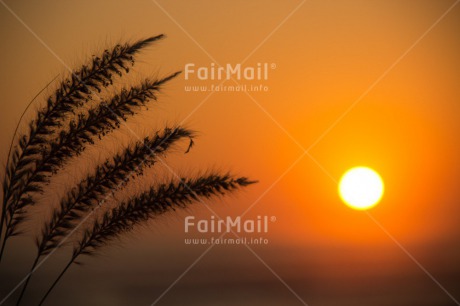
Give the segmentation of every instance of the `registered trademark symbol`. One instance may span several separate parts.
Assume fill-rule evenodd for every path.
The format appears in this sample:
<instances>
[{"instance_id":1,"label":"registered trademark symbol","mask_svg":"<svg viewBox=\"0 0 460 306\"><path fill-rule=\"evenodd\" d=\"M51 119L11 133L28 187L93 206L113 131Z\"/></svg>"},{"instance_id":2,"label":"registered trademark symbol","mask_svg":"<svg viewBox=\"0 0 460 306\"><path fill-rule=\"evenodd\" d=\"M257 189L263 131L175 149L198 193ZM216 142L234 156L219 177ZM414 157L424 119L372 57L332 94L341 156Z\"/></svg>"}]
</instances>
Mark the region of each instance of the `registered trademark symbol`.
<instances>
[{"instance_id":1,"label":"registered trademark symbol","mask_svg":"<svg viewBox=\"0 0 460 306\"><path fill-rule=\"evenodd\" d=\"M276 222L276 216L271 216L270 219L271 222Z\"/></svg>"},{"instance_id":2,"label":"registered trademark symbol","mask_svg":"<svg viewBox=\"0 0 460 306\"><path fill-rule=\"evenodd\" d=\"M272 63L270 67L272 68L270 69L276 69L276 67L277 67L275 63ZM275 219L276 219L276 218L275 217Z\"/></svg>"}]
</instances>

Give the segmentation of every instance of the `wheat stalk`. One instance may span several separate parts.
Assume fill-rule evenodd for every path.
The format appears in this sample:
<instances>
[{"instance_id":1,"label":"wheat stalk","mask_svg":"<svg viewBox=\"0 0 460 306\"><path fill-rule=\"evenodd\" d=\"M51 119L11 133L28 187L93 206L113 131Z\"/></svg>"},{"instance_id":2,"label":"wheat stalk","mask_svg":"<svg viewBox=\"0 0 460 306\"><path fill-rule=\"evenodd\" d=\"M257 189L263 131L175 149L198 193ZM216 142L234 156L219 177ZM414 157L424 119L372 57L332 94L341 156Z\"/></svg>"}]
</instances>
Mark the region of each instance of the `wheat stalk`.
<instances>
[{"instance_id":1,"label":"wheat stalk","mask_svg":"<svg viewBox=\"0 0 460 306\"><path fill-rule=\"evenodd\" d=\"M120 75L129 71L129 66L133 64L135 54L148 45L164 37L164 35L159 35L131 44L116 45L112 50L105 50L100 57L94 57L89 65L82 66L79 70L72 72L71 76L62 81L54 93L48 98L46 106L37 112L36 118L29 123L29 131L27 135L20 136L18 143L7 162L3 186L2 216L0 222L0 239L6 218L6 212L9 201L16 202L19 196L16 192L17 188L22 185L25 177L31 170L36 162L40 161L40 153L46 150L49 139L56 136L56 129L61 126L67 115L91 99L91 94L94 90L99 91L112 83L114 73ZM5 234L0 253L1 260L6 240ZM16 218L16 222L21 222L23 218Z\"/></svg>"},{"instance_id":2,"label":"wheat stalk","mask_svg":"<svg viewBox=\"0 0 460 306\"><path fill-rule=\"evenodd\" d=\"M86 230L81 239L74 249L70 260L41 300L40 305L41 305L68 269L76 260L81 255L91 255L101 247L108 244L115 238L131 230L136 226L170 210L174 210L177 208L183 208L195 201L202 201L203 198L209 198L214 195L222 195L226 192L231 192L240 187L246 186L255 182L243 177L235 179L228 175L223 176L216 174L207 176L201 176L196 179L183 179L178 183L163 184L158 187L151 187L150 190L135 197L113 209L105 213L101 219L94 222L93 226Z\"/></svg>"}]
</instances>

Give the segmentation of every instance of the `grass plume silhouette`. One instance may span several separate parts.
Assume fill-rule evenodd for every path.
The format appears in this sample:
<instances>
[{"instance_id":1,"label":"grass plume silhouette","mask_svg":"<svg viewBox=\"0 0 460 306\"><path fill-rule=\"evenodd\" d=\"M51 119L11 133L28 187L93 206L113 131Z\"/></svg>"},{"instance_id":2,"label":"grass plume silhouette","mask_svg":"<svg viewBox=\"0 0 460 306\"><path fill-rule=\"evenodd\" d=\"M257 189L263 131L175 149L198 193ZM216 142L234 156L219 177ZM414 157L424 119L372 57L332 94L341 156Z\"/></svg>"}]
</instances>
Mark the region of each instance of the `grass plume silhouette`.
<instances>
[{"instance_id":1,"label":"grass plume silhouette","mask_svg":"<svg viewBox=\"0 0 460 306\"><path fill-rule=\"evenodd\" d=\"M37 112L36 118L29 123L29 131L27 135L20 135L18 143L8 158L3 185L2 216L0 222L0 236L3 240L0 252L0 262L2 257L7 239L11 236L19 234L18 227L24 219L24 209L35 202L30 196L26 198L25 193L41 191L32 184L26 186L26 181L36 167L48 156L51 149L48 142L59 137L58 129L71 113L92 99L91 95L94 91L98 92L112 84L114 75L121 76L129 71L129 67L134 64L134 55L143 48L164 37L164 35L159 35L131 44L117 45L110 50L105 50L102 55L93 57L90 64L82 66L79 70L72 72L71 76L61 82L57 89L47 100L46 106ZM44 178L41 174L34 178L38 181ZM6 222L6 228L3 232L3 227Z\"/></svg>"},{"instance_id":2,"label":"grass plume silhouette","mask_svg":"<svg viewBox=\"0 0 460 306\"><path fill-rule=\"evenodd\" d=\"M119 44L97 56L93 56L89 64L81 67L60 83L55 91L46 101L46 106L38 110L34 119L29 122L28 132L18 137L17 143L8 155L3 185L2 214L0 224L0 263L8 239L21 233L21 225L27 216L28 209L41 201L37 195L45 190L52 177L67 165L70 160L77 159L86 148L109 133L121 127L122 123L140 112L147 103L157 100L157 94L164 84L175 78L180 71L161 79L146 79L136 85L123 89L86 110L84 106L94 101L94 96L113 84L114 77L123 78L135 61L135 55L144 48L161 39L165 35L157 35L134 43ZM191 203L232 192L256 182L243 177L236 178L228 174L224 175L216 173L162 183L159 176L148 191L139 193L110 209L103 210L102 215L95 215L95 221L90 225L85 222L116 190L122 190L130 179L141 175L146 168L154 166L162 156L166 156L172 147L185 138L189 141L185 154L191 150L195 133L181 125L154 131L149 136L124 148L101 164L74 186L66 186L67 191L56 206L51 207L51 214L42 226L42 232L36 239L37 253L17 300L19 305L42 256L49 255L61 247L64 243L79 227L83 225L83 234L77 239L69 262L45 294L40 304L42 304L70 266L82 255L90 255L135 227L168 211L186 207Z\"/></svg>"},{"instance_id":3,"label":"grass plume silhouette","mask_svg":"<svg viewBox=\"0 0 460 306\"><path fill-rule=\"evenodd\" d=\"M195 179L182 179L176 183L162 184L157 187L153 187L148 191L137 196L107 212L89 228L75 246L70 260L45 294L39 305L42 304L65 273L80 255L91 255L100 248L108 244L114 239L127 232L131 231L134 227L168 211L178 208L183 208L194 202L204 201L202 199L224 194L249 185L255 182L243 177L237 178L233 178L229 175L212 174L208 176L201 176Z\"/></svg>"}]
</instances>

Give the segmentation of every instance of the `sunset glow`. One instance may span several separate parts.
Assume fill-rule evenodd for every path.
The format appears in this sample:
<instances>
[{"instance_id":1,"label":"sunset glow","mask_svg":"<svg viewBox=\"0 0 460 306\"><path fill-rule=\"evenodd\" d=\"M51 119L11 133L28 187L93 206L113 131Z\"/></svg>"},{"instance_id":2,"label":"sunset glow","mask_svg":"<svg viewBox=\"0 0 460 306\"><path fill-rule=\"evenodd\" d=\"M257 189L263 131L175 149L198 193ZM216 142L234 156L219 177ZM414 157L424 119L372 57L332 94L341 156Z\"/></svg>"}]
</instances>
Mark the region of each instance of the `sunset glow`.
<instances>
[{"instance_id":1,"label":"sunset glow","mask_svg":"<svg viewBox=\"0 0 460 306\"><path fill-rule=\"evenodd\" d=\"M0 250L0 305L16 305L23 289L22 305L37 305L55 280L60 278L43 304L48 306L114 305L354 305L460 305L460 0L238 1L24 1L2 0L0 4L1 53L0 112L1 163ZM155 37L159 38L120 58L117 54L140 41ZM7 232L9 236L2 256L2 245ZM104 233L106 242L97 240Z\"/></svg>"}]
</instances>

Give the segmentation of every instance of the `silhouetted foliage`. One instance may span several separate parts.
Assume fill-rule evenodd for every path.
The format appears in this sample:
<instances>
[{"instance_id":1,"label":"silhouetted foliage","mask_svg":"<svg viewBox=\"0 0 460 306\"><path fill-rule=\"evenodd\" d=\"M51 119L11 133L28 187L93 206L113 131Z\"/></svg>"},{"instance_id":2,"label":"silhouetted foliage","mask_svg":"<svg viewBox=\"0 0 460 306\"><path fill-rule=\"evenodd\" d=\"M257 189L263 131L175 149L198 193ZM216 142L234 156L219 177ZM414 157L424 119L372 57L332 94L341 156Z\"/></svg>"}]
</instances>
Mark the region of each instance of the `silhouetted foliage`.
<instances>
[{"instance_id":1,"label":"silhouetted foliage","mask_svg":"<svg viewBox=\"0 0 460 306\"><path fill-rule=\"evenodd\" d=\"M84 111L79 111L89 102L94 102L94 96L113 84L114 77L121 78L134 63L136 54L144 48L161 39L165 36L159 35L131 44L119 44L97 56L93 56L89 63L74 71L60 83L52 95L47 99L46 106L38 110L34 120L30 120L28 133L19 136L17 143L8 157L3 185L2 213L0 226L1 260L8 239L21 233L21 225L27 216L28 208L40 202L38 195L44 191L52 176L59 172L71 160L77 158L85 148L120 127L122 123L132 117L151 101L155 101L162 86L181 72L177 72L161 79L146 79L135 86L121 89L118 93ZM37 253L18 300L19 304L41 257L57 250L80 225L87 226L76 243L70 261L42 299L41 304L78 256L93 253L133 227L169 210L173 210L215 195L222 195L253 183L246 178L234 178L230 175L201 175L195 178L184 178L176 182L160 183L105 212L90 225L84 222L114 192L123 188L131 178L141 175L146 168L154 165L160 157L166 155L171 147L182 139L188 139L189 143L186 153L192 148L194 131L178 126L166 128L128 146L98 166L75 186L71 187L52 210L51 216L43 225L41 234L37 238Z\"/></svg>"}]
</instances>

